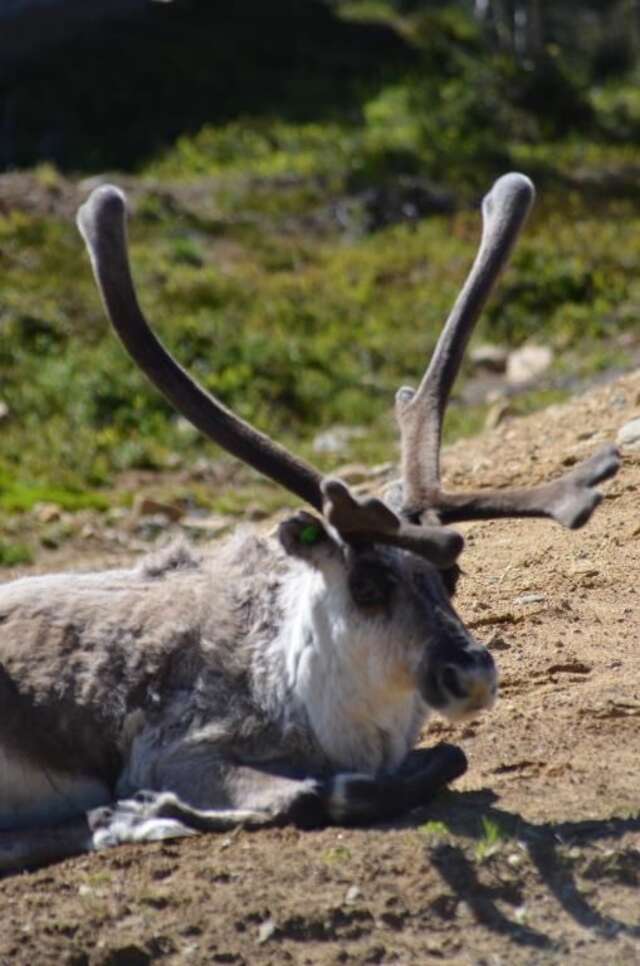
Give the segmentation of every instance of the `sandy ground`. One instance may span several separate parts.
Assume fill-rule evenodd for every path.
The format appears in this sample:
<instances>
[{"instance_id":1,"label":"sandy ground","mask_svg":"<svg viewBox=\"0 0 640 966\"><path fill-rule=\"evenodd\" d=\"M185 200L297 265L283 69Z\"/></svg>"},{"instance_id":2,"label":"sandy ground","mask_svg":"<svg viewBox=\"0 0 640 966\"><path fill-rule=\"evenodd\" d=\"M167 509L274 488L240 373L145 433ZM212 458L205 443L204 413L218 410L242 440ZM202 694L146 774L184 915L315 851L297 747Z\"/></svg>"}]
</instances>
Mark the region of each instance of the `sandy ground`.
<instances>
[{"instance_id":1,"label":"sandy ground","mask_svg":"<svg viewBox=\"0 0 640 966\"><path fill-rule=\"evenodd\" d=\"M457 607L480 639L489 642L501 669L501 696L492 714L457 728L434 719L423 737L425 744L444 739L461 744L470 760L469 772L435 803L397 824L354 831L334 828L312 833L286 829L130 847L68 861L38 872L10 877L0 882L0 964L134 966L153 962L254 964L395 963L515 964L528 963L640 964L640 515L639 511L640 451L627 453L618 479L605 485L606 499L586 529L571 533L543 520L469 523ZM621 424L640 414L640 373L526 419L507 420L491 433L448 449L448 486L536 484L591 453L601 442L613 440Z\"/></svg>"}]
</instances>

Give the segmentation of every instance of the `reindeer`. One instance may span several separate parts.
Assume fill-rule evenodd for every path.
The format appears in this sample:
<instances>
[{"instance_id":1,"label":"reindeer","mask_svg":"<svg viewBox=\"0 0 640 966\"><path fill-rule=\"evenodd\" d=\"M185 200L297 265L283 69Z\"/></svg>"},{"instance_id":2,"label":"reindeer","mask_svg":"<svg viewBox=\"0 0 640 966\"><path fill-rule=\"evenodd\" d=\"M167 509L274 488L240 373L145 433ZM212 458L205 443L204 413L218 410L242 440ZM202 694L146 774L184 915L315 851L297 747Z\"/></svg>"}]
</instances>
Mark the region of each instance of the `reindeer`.
<instances>
[{"instance_id":1,"label":"reindeer","mask_svg":"<svg viewBox=\"0 0 640 966\"><path fill-rule=\"evenodd\" d=\"M328 478L240 419L193 381L151 332L137 301L128 262L125 197L115 186L98 187L79 211L78 220L107 313L133 360L172 404L206 436L310 505L282 520L275 535L241 532L201 553L182 544L158 552L131 569L20 578L0 588L0 871L14 870L121 843L290 822L306 827L386 820L424 803L467 768L463 751L447 744L412 750L431 710L455 721L490 708L496 699L497 673L491 653L470 635L451 604L463 542L451 522L502 517L550 517L570 529L584 525L601 498L594 486L616 474L620 460L611 445L557 480L531 489L448 493L440 485L440 444L445 407L471 331L531 206L534 191L528 178L513 173L500 178L483 201L483 231L479 251L417 391L402 387L395 398L401 441L401 477L383 498L358 499L339 479Z\"/></svg>"}]
</instances>

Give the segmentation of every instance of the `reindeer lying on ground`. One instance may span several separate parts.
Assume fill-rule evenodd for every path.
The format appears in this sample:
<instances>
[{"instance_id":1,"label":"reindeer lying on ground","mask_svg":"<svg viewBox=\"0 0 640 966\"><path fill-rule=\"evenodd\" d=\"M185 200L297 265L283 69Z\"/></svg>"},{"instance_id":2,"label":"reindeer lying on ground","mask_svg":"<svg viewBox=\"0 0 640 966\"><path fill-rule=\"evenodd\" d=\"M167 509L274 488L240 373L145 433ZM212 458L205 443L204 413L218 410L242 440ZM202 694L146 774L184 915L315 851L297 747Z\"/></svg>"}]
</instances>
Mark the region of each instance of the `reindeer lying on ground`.
<instances>
[{"instance_id":1,"label":"reindeer lying on ground","mask_svg":"<svg viewBox=\"0 0 640 966\"><path fill-rule=\"evenodd\" d=\"M457 521L515 516L547 516L570 528L584 525L601 497L593 487L618 471L617 451L609 446L557 481L531 489L452 494L440 489L439 451L445 406L472 328L531 206L533 187L523 175L501 177L483 203L484 228L479 252L417 391L400 388L395 405L401 435L402 473L386 499L357 499L340 480L325 477L238 418L190 379L152 334L137 303L127 257L124 195L114 187L99 187L79 211L78 220L110 320L136 363L184 416L215 442L301 498L317 512L298 511L280 524L276 538L243 533L202 553L178 545L127 570L24 578L0 587L0 871L27 867L106 846L236 827L295 822L303 826L372 821L398 815L422 803L466 769L464 754L452 745L411 751L432 708L454 721L493 706L498 678L491 653L472 638L451 605L462 538L446 525Z\"/></svg>"}]
</instances>

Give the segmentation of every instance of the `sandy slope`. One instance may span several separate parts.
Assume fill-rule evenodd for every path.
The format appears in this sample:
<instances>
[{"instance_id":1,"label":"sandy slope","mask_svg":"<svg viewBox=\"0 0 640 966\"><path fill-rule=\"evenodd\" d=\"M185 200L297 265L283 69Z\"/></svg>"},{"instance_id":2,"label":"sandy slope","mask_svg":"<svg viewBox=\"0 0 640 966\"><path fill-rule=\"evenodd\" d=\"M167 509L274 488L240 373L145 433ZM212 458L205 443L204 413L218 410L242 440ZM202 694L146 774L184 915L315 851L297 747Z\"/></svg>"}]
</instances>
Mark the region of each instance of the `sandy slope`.
<instances>
[{"instance_id":1,"label":"sandy slope","mask_svg":"<svg viewBox=\"0 0 640 966\"><path fill-rule=\"evenodd\" d=\"M433 721L424 742L445 738L462 744L472 764L468 773L440 802L394 827L310 833L286 830L124 848L0 882L0 964L57 964L246 963L640 963L640 499L640 452L626 455L620 477L605 486L606 500L587 529L572 534L542 520L469 524L458 608L480 638L489 641L501 668L503 692L493 714L458 729ZM489 435L455 445L447 453L448 486L538 483L591 452L640 411L640 373L526 419L505 422Z\"/></svg>"}]
</instances>

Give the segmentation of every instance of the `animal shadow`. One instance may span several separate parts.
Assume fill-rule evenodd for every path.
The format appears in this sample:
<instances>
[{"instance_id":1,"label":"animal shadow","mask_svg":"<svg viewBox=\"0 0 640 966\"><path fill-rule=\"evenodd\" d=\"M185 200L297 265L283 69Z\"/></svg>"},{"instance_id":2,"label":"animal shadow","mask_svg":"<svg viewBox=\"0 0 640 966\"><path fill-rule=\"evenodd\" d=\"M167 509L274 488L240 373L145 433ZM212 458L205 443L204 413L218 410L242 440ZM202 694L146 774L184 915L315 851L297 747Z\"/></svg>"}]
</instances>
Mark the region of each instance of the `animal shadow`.
<instances>
[{"instance_id":1,"label":"animal shadow","mask_svg":"<svg viewBox=\"0 0 640 966\"><path fill-rule=\"evenodd\" d=\"M519 814L496 807L497 796L490 789L476 792L445 792L419 817L424 821L441 823L452 836L475 843L475 857L482 862L491 852L491 835L496 845L510 839L528 855L542 883L561 908L580 926L600 938L611 939L617 935L640 939L640 916L637 923L631 924L596 908L578 881L572 855L580 854L579 850L606 840L608 846L628 833L640 832L640 817L541 823L529 822ZM479 924L521 946L549 949L556 945L556 940L519 920L516 910L524 904L524 890L517 879L506 883L497 877L491 885L484 884L479 873L479 862L469 857L469 850L454 841L437 841L430 849L430 859L458 901L465 901ZM603 849L600 857L590 858L582 869L582 878L595 881L605 877L627 886L640 888L640 853L622 851L613 864L610 851ZM498 901L515 909L512 919L497 906Z\"/></svg>"}]
</instances>

